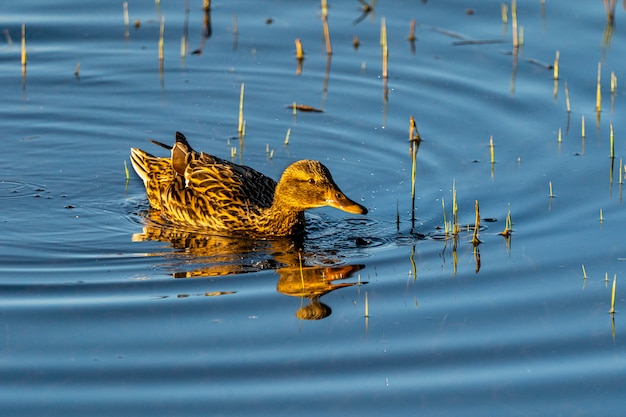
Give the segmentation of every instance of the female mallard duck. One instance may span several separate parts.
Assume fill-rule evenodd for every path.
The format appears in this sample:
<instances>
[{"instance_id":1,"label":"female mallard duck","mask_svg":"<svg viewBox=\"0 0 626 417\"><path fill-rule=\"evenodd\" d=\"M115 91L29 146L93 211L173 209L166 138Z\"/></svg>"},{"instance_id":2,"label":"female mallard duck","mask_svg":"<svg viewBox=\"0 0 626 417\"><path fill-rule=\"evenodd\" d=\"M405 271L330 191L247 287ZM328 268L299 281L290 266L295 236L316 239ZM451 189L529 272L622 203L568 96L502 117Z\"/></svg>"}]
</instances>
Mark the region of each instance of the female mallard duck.
<instances>
[{"instance_id":1,"label":"female mallard duck","mask_svg":"<svg viewBox=\"0 0 626 417\"><path fill-rule=\"evenodd\" d=\"M131 148L131 161L136 172L143 180L150 205L161 213L162 217L173 223L199 230L221 234L242 234L280 236L295 235L304 232L304 210L327 205L353 214L366 214L368 209L346 197L335 183L328 169L316 160L300 160L287 167L278 182L249 167L238 165L205 153L198 153L191 148L183 134L176 132L176 140L173 147L154 141L158 145L171 150L171 158L156 157L136 148Z\"/></svg>"}]
</instances>

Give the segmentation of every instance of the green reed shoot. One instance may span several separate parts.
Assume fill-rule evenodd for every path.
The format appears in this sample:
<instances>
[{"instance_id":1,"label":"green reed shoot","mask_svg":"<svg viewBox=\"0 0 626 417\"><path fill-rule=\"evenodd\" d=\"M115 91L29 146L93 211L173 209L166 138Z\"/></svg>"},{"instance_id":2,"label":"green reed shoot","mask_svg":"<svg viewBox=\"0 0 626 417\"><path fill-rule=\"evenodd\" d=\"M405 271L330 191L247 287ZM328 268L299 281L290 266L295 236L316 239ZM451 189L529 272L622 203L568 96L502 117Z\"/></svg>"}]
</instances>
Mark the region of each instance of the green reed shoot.
<instances>
[{"instance_id":1,"label":"green reed shoot","mask_svg":"<svg viewBox=\"0 0 626 417\"><path fill-rule=\"evenodd\" d=\"M614 314L615 312L615 304L616 284L616 274L614 274L614 278L612 287L611 304L610 314Z\"/></svg>"},{"instance_id":2,"label":"green reed shoot","mask_svg":"<svg viewBox=\"0 0 626 417\"><path fill-rule=\"evenodd\" d=\"M239 113L238 124L238 133L240 137L243 137L244 127L243 113L244 93L244 83L241 84L240 95Z\"/></svg>"},{"instance_id":3,"label":"green reed shoot","mask_svg":"<svg viewBox=\"0 0 626 417\"><path fill-rule=\"evenodd\" d=\"M490 150L491 164L494 164L495 162L495 154L493 140L493 135L491 135L490 138Z\"/></svg>"},{"instance_id":4,"label":"green reed shoot","mask_svg":"<svg viewBox=\"0 0 626 417\"><path fill-rule=\"evenodd\" d=\"M587 275L586 270L584 264L582 264L583 277L585 281L587 279Z\"/></svg>"},{"instance_id":5,"label":"green reed shoot","mask_svg":"<svg viewBox=\"0 0 626 417\"><path fill-rule=\"evenodd\" d=\"M129 171L127 165L126 160L124 160L125 177L126 181L129 181L130 179Z\"/></svg>"}]
</instances>

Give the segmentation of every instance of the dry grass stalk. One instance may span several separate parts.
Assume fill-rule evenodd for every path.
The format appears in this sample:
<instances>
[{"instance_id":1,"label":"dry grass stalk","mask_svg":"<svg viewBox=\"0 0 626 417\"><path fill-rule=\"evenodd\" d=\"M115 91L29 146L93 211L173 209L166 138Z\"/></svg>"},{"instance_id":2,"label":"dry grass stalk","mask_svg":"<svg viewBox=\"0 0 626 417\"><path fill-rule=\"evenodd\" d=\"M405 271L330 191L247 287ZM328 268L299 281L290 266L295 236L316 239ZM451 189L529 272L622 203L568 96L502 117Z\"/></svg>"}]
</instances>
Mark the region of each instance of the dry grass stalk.
<instances>
[{"instance_id":1,"label":"dry grass stalk","mask_svg":"<svg viewBox=\"0 0 626 417\"><path fill-rule=\"evenodd\" d=\"M80 62L78 62L76 66L74 71L74 75L78 78L79 76L80 66Z\"/></svg>"},{"instance_id":2,"label":"dry grass stalk","mask_svg":"<svg viewBox=\"0 0 626 417\"><path fill-rule=\"evenodd\" d=\"M508 7L505 3L501 3L501 7L502 23L504 24L508 23Z\"/></svg>"},{"instance_id":3,"label":"dry grass stalk","mask_svg":"<svg viewBox=\"0 0 626 417\"><path fill-rule=\"evenodd\" d=\"M565 92L566 104L567 112L570 113L571 111L570 103L568 85L566 81L564 87L565 88Z\"/></svg>"},{"instance_id":4,"label":"dry grass stalk","mask_svg":"<svg viewBox=\"0 0 626 417\"><path fill-rule=\"evenodd\" d=\"M495 162L495 154L493 141L493 137L491 134L490 139L490 150L491 164L494 164Z\"/></svg>"},{"instance_id":5,"label":"dry grass stalk","mask_svg":"<svg viewBox=\"0 0 626 417\"><path fill-rule=\"evenodd\" d=\"M562 131L560 127L558 130L558 136L557 140L559 144L560 143L562 142Z\"/></svg>"},{"instance_id":6,"label":"dry grass stalk","mask_svg":"<svg viewBox=\"0 0 626 417\"><path fill-rule=\"evenodd\" d=\"M369 317L369 309L368 294L366 290L365 295L365 316L366 318Z\"/></svg>"}]
</instances>

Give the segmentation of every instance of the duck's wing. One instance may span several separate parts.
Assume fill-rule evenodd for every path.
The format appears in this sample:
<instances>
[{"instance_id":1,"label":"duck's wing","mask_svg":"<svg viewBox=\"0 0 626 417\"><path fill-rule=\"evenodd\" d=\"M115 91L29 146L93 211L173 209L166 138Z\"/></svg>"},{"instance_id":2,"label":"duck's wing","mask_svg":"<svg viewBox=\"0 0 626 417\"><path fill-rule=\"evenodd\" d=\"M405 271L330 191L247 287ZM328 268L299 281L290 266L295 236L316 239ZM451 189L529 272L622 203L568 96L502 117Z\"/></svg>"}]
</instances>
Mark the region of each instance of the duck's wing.
<instances>
[{"instance_id":1,"label":"duck's wing","mask_svg":"<svg viewBox=\"0 0 626 417\"><path fill-rule=\"evenodd\" d=\"M276 181L249 167L235 164L203 153L199 159L189 164L184 174L186 187L192 189L197 193L209 197L213 205L218 206L249 205L262 209L269 208L272 204L276 185Z\"/></svg>"}]
</instances>

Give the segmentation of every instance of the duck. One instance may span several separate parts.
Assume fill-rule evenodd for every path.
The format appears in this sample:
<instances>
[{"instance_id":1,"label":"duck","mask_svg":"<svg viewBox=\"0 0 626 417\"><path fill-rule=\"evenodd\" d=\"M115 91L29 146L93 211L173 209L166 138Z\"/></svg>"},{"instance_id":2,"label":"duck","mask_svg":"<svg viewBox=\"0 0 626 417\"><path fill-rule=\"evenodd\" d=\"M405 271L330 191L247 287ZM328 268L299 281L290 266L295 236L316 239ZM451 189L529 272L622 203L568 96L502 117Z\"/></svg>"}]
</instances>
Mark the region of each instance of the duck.
<instances>
[{"instance_id":1,"label":"duck","mask_svg":"<svg viewBox=\"0 0 626 417\"><path fill-rule=\"evenodd\" d=\"M158 211L161 218L174 225L211 234L226 235L284 236L301 235L305 232L305 210L319 207L328 206L353 214L365 215L369 212L366 207L346 197L335 182L328 168L317 160L301 160L294 162L285 169L278 182L248 166L240 165L203 152L195 151L182 133L176 132L174 145L170 146L157 141L150 140L155 144L171 151L171 157L158 157L137 148L131 148L130 155L132 166L143 182L151 208Z\"/></svg>"}]
</instances>

